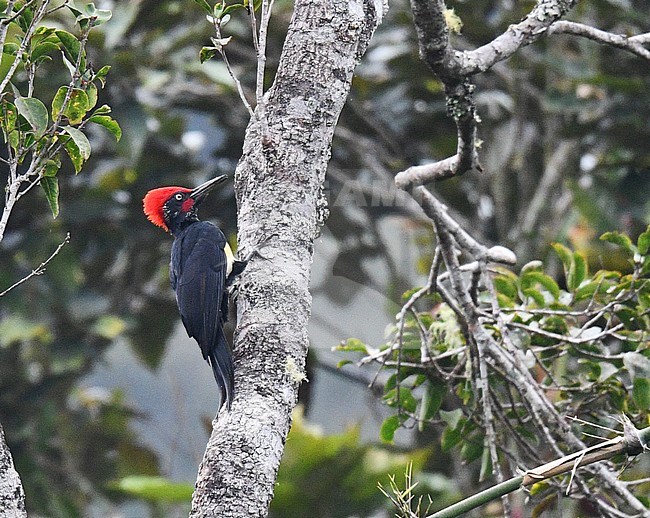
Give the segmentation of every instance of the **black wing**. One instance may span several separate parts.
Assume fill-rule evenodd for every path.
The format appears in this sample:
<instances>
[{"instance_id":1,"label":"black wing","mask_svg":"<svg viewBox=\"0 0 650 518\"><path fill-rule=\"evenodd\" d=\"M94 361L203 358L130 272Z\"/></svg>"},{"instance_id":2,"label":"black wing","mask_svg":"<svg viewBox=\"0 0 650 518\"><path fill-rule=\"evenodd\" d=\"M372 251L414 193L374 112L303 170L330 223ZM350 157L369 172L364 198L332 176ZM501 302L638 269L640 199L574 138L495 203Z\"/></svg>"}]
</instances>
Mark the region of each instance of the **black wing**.
<instances>
[{"instance_id":1,"label":"black wing","mask_svg":"<svg viewBox=\"0 0 650 518\"><path fill-rule=\"evenodd\" d=\"M221 230L207 222L198 222L191 225L175 239L172 251L172 259L170 267L170 281L176 293L177 302L183 323L189 336L194 338L200 346L204 359L210 363L216 380L222 392L222 401L230 408L234 390L234 378L230 347L223 333L223 324L224 316L221 311L226 279L227 259L224 250L226 240Z\"/></svg>"}]
</instances>

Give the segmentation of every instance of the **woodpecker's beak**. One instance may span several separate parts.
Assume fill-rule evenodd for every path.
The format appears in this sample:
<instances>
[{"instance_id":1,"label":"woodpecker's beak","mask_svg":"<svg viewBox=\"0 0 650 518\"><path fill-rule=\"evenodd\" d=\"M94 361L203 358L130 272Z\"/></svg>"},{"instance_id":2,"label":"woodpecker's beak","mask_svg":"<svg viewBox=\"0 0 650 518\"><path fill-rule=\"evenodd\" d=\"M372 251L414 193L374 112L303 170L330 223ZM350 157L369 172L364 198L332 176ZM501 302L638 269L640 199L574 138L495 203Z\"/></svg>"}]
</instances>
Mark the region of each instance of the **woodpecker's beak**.
<instances>
[{"instance_id":1,"label":"woodpecker's beak","mask_svg":"<svg viewBox=\"0 0 650 518\"><path fill-rule=\"evenodd\" d=\"M222 183L228 178L227 175L221 175L210 180L198 186L191 191L190 197L195 200L195 205L197 205L205 199L210 191L217 185Z\"/></svg>"}]
</instances>

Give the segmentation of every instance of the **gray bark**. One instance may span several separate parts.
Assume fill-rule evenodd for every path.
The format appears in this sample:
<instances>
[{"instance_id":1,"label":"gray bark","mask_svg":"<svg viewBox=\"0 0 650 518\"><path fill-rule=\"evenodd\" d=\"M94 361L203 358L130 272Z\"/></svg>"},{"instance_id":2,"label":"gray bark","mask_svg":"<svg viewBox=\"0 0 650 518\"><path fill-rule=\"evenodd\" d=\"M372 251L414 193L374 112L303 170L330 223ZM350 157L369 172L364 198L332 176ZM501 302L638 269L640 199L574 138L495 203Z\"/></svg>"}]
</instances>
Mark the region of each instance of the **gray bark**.
<instances>
[{"instance_id":1,"label":"gray bark","mask_svg":"<svg viewBox=\"0 0 650 518\"><path fill-rule=\"evenodd\" d=\"M15 469L9 449L5 441L4 430L0 424L0 516L7 518L21 518L27 516L25 508L25 498L24 493L19 475Z\"/></svg>"},{"instance_id":2,"label":"gray bark","mask_svg":"<svg viewBox=\"0 0 650 518\"><path fill-rule=\"evenodd\" d=\"M253 257L242 276L238 297L238 325L235 337L236 394L231 412L222 412L213 423L213 431L200 467L191 510L191 517L261 517L267 515L275 481L300 383L304 378L304 367L308 344L307 326L311 305L311 297L308 290L314 241L327 213L322 188L335 126L349 91L353 73L387 7L379 0L297 0L274 84L264 98L268 133L262 140L258 123L253 120L249 126L235 180L239 214L239 241L242 252L251 251L264 242L263 257Z\"/></svg>"}]
</instances>

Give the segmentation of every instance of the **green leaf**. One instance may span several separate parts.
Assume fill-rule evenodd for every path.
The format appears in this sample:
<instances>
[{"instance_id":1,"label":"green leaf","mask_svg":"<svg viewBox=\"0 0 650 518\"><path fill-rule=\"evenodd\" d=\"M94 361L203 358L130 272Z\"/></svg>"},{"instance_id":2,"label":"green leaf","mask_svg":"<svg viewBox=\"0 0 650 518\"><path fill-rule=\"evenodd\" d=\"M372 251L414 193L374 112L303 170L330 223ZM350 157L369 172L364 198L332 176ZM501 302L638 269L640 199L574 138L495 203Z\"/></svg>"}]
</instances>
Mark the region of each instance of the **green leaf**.
<instances>
[{"instance_id":1,"label":"green leaf","mask_svg":"<svg viewBox=\"0 0 650 518\"><path fill-rule=\"evenodd\" d=\"M387 393L392 390L396 387L397 383L397 374L394 374L390 375L386 382L384 386L384 390L385 394L389 394Z\"/></svg>"},{"instance_id":2,"label":"green leaf","mask_svg":"<svg viewBox=\"0 0 650 518\"><path fill-rule=\"evenodd\" d=\"M102 67L96 72L96 77L101 78L105 78L110 70L111 68L111 66L110 65L106 65Z\"/></svg>"},{"instance_id":3,"label":"green leaf","mask_svg":"<svg viewBox=\"0 0 650 518\"><path fill-rule=\"evenodd\" d=\"M61 166L60 162L57 160L48 160L44 168L43 172L43 176L48 177L54 177L57 173Z\"/></svg>"},{"instance_id":4,"label":"green leaf","mask_svg":"<svg viewBox=\"0 0 650 518\"><path fill-rule=\"evenodd\" d=\"M74 166L76 173L79 173L85 161L89 158L91 150L90 145L85 135L79 130L68 126L62 128L71 138L65 142L64 146Z\"/></svg>"},{"instance_id":5,"label":"green leaf","mask_svg":"<svg viewBox=\"0 0 650 518\"><path fill-rule=\"evenodd\" d=\"M637 406L640 410L650 410L650 378L635 378L633 382L633 389L632 393L634 401Z\"/></svg>"},{"instance_id":6,"label":"green leaf","mask_svg":"<svg viewBox=\"0 0 650 518\"><path fill-rule=\"evenodd\" d=\"M451 450L454 447L461 442L463 436L462 433L462 426L453 427L449 424L444 430L441 437L441 447L444 452Z\"/></svg>"},{"instance_id":7,"label":"green leaf","mask_svg":"<svg viewBox=\"0 0 650 518\"><path fill-rule=\"evenodd\" d=\"M3 51L2 55L2 59L0 61L0 81L4 79L7 75L15 59L12 55L8 53Z\"/></svg>"},{"instance_id":8,"label":"green leaf","mask_svg":"<svg viewBox=\"0 0 650 518\"><path fill-rule=\"evenodd\" d=\"M8 137L8 141L13 150L16 151L20 143L20 133L18 130L14 130L9 133Z\"/></svg>"},{"instance_id":9,"label":"green leaf","mask_svg":"<svg viewBox=\"0 0 650 518\"><path fill-rule=\"evenodd\" d=\"M219 49L215 47L211 47L205 46L201 48L199 59L200 57L200 63L203 63L211 59L216 55L219 50Z\"/></svg>"},{"instance_id":10,"label":"green leaf","mask_svg":"<svg viewBox=\"0 0 650 518\"><path fill-rule=\"evenodd\" d=\"M16 108L12 103L7 102L2 104L2 109L0 113L0 118L3 130L5 134L12 132L15 128L16 123L17 119L17 112Z\"/></svg>"},{"instance_id":11,"label":"green leaf","mask_svg":"<svg viewBox=\"0 0 650 518\"><path fill-rule=\"evenodd\" d=\"M420 406L420 426L422 426L422 422L430 420L434 418L441 406L444 398L448 391L447 386L444 382L435 380L437 381L428 381Z\"/></svg>"},{"instance_id":12,"label":"green leaf","mask_svg":"<svg viewBox=\"0 0 650 518\"><path fill-rule=\"evenodd\" d=\"M337 363L337 368L341 368L346 365L353 363L351 360L342 360L338 362Z\"/></svg>"},{"instance_id":13,"label":"green leaf","mask_svg":"<svg viewBox=\"0 0 650 518\"><path fill-rule=\"evenodd\" d=\"M522 287L526 288L531 287L538 283L542 286L556 299L560 296L560 289L554 279L540 271L534 270L530 270L524 273L522 271L522 278L521 276Z\"/></svg>"},{"instance_id":14,"label":"green leaf","mask_svg":"<svg viewBox=\"0 0 650 518\"><path fill-rule=\"evenodd\" d=\"M64 109L63 114L71 124L75 125L80 123L90 107L88 96L83 90L74 87L70 92L68 102ZM61 86L57 92L52 102L52 115L54 119L58 118L69 90L68 86Z\"/></svg>"},{"instance_id":15,"label":"green leaf","mask_svg":"<svg viewBox=\"0 0 650 518\"><path fill-rule=\"evenodd\" d=\"M498 293L510 299L514 299L517 295L517 286L514 280L510 278L503 275L498 275L500 276L495 277L493 281L495 287Z\"/></svg>"},{"instance_id":16,"label":"green leaf","mask_svg":"<svg viewBox=\"0 0 650 518\"><path fill-rule=\"evenodd\" d=\"M200 7L210 15L212 15L212 9L206 0L194 0Z\"/></svg>"},{"instance_id":17,"label":"green leaf","mask_svg":"<svg viewBox=\"0 0 650 518\"><path fill-rule=\"evenodd\" d=\"M40 184L43 189L52 212L53 218L56 218L59 214L59 204L58 200L59 196L59 192L58 179L54 176L43 176L40 181Z\"/></svg>"},{"instance_id":18,"label":"green leaf","mask_svg":"<svg viewBox=\"0 0 650 518\"><path fill-rule=\"evenodd\" d=\"M48 122L49 120L47 108L45 106L39 99L19 97L14 101L19 114L24 117L33 129L36 137L38 138L43 135L47 128Z\"/></svg>"},{"instance_id":19,"label":"green leaf","mask_svg":"<svg viewBox=\"0 0 650 518\"><path fill-rule=\"evenodd\" d=\"M10 42L6 42L3 48L3 52L12 56L16 56L17 53L19 49L19 45L16 43Z\"/></svg>"},{"instance_id":20,"label":"green leaf","mask_svg":"<svg viewBox=\"0 0 650 518\"><path fill-rule=\"evenodd\" d=\"M106 82L106 77L111 68L111 67L107 65L108 66L104 66L97 71L95 75L95 78L99 80L102 86L102 88L105 86Z\"/></svg>"},{"instance_id":21,"label":"green leaf","mask_svg":"<svg viewBox=\"0 0 650 518\"><path fill-rule=\"evenodd\" d=\"M542 293L538 290L534 288L525 288L527 289L522 289L522 293L527 297L531 298L537 306L541 308L546 307L547 303Z\"/></svg>"},{"instance_id":22,"label":"green leaf","mask_svg":"<svg viewBox=\"0 0 650 518\"><path fill-rule=\"evenodd\" d=\"M553 243L552 246L559 257L564 266L565 276L571 268L573 261L573 254L568 248L563 245L559 243Z\"/></svg>"},{"instance_id":23,"label":"green leaf","mask_svg":"<svg viewBox=\"0 0 650 518\"><path fill-rule=\"evenodd\" d=\"M75 17L77 17L83 15L83 12L75 7L74 5L68 2L67 4L66 2L66 6Z\"/></svg>"},{"instance_id":24,"label":"green leaf","mask_svg":"<svg viewBox=\"0 0 650 518\"><path fill-rule=\"evenodd\" d=\"M573 259L567 280L567 286L572 291L576 290L585 279L587 274L587 265L585 257L580 252L575 252L573 255Z\"/></svg>"},{"instance_id":25,"label":"green leaf","mask_svg":"<svg viewBox=\"0 0 650 518\"><path fill-rule=\"evenodd\" d=\"M636 252L635 247L630 239L627 235L616 232L608 232L602 235L601 235L600 239L604 241L609 242L618 246L624 250L628 255L632 255Z\"/></svg>"},{"instance_id":26,"label":"green leaf","mask_svg":"<svg viewBox=\"0 0 650 518\"><path fill-rule=\"evenodd\" d=\"M641 255L646 255L650 249L650 225L643 233L642 232L639 236L637 243L638 250Z\"/></svg>"},{"instance_id":27,"label":"green leaf","mask_svg":"<svg viewBox=\"0 0 650 518\"><path fill-rule=\"evenodd\" d=\"M367 353L367 346L361 340L354 338L350 338L343 343L342 343L335 347L335 350L353 352L358 352Z\"/></svg>"},{"instance_id":28,"label":"green leaf","mask_svg":"<svg viewBox=\"0 0 650 518\"><path fill-rule=\"evenodd\" d=\"M52 101L51 108L52 118L56 121L59 116L61 112L66 95L69 89L69 86L60 86L54 96Z\"/></svg>"},{"instance_id":29,"label":"green leaf","mask_svg":"<svg viewBox=\"0 0 650 518\"><path fill-rule=\"evenodd\" d=\"M463 443L460 453L461 457L465 463L471 463L482 455L484 451L484 447L482 441L478 441L476 437L473 437Z\"/></svg>"},{"instance_id":30,"label":"green leaf","mask_svg":"<svg viewBox=\"0 0 650 518\"><path fill-rule=\"evenodd\" d=\"M59 49L59 45L48 41L44 41L36 45L30 56L31 61L35 63L44 61L51 54L55 52Z\"/></svg>"},{"instance_id":31,"label":"green leaf","mask_svg":"<svg viewBox=\"0 0 650 518\"><path fill-rule=\"evenodd\" d=\"M110 20L112 16L112 11L105 9L96 9L93 16L94 19L91 26L95 27L103 24Z\"/></svg>"},{"instance_id":32,"label":"green leaf","mask_svg":"<svg viewBox=\"0 0 650 518\"><path fill-rule=\"evenodd\" d=\"M236 10L243 9L245 8L244 4L230 4L232 5L228 5L224 10L223 8L222 16L224 16Z\"/></svg>"},{"instance_id":33,"label":"green leaf","mask_svg":"<svg viewBox=\"0 0 650 518\"><path fill-rule=\"evenodd\" d=\"M121 479L116 482L111 484L111 488L129 495L151 501L164 502L190 502L194 489L194 485L189 483L180 483L171 481L162 477L152 476L129 476Z\"/></svg>"},{"instance_id":34,"label":"green leaf","mask_svg":"<svg viewBox=\"0 0 650 518\"><path fill-rule=\"evenodd\" d=\"M414 413L417 407L417 402L413 396L411 391L408 387L400 386L399 391L395 388L390 389L383 397L384 402L389 406L394 407L398 406L407 412Z\"/></svg>"},{"instance_id":35,"label":"green leaf","mask_svg":"<svg viewBox=\"0 0 650 518\"><path fill-rule=\"evenodd\" d=\"M63 30L57 30L54 32L63 46L65 55L72 65L76 65L81 49L81 45L79 41L75 36L68 32ZM85 60L83 54L82 56L80 66L81 71L85 69Z\"/></svg>"},{"instance_id":36,"label":"green leaf","mask_svg":"<svg viewBox=\"0 0 650 518\"><path fill-rule=\"evenodd\" d=\"M463 416L463 413L461 409L457 409L452 411L448 411L440 410L440 418L450 426L453 429L457 428L460 421Z\"/></svg>"},{"instance_id":37,"label":"green leaf","mask_svg":"<svg viewBox=\"0 0 650 518\"><path fill-rule=\"evenodd\" d=\"M580 287L575 291L574 298L575 302L587 299L592 298L596 292L602 290L602 283L597 281L592 281Z\"/></svg>"},{"instance_id":38,"label":"green leaf","mask_svg":"<svg viewBox=\"0 0 650 518\"><path fill-rule=\"evenodd\" d=\"M393 415L384 420L381 427L380 432L380 437L383 442L388 443L393 443L396 430L401 426L402 418L398 415Z\"/></svg>"},{"instance_id":39,"label":"green leaf","mask_svg":"<svg viewBox=\"0 0 650 518\"><path fill-rule=\"evenodd\" d=\"M492 464L492 460L489 448L485 446L482 451L481 466L479 477L479 480L482 481L486 480L492 474L493 470Z\"/></svg>"},{"instance_id":40,"label":"green leaf","mask_svg":"<svg viewBox=\"0 0 650 518\"><path fill-rule=\"evenodd\" d=\"M102 126L112 133L118 143L120 140L122 135L122 131L118 123L113 119L109 116L99 115L94 115L88 119L89 121Z\"/></svg>"},{"instance_id":41,"label":"green leaf","mask_svg":"<svg viewBox=\"0 0 650 518\"><path fill-rule=\"evenodd\" d=\"M417 408L417 400L413 397L412 392L409 388L401 386L399 392L399 403L402 409L410 413L415 413Z\"/></svg>"},{"instance_id":42,"label":"green leaf","mask_svg":"<svg viewBox=\"0 0 650 518\"><path fill-rule=\"evenodd\" d=\"M98 108L93 112L93 116L98 115L102 115L106 114L111 113L112 109L109 105L104 104Z\"/></svg>"},{"instance_id":43,"label":"green leaf","mask_svg":"<svg viewBox=\"0 0 650 518\"><path fill-rule=\"evenodd\" d=\"M97 102L98 98L98 93L97 86L90 82L87 86L85 91L87 95L88 99L88 110L94 108Z\"/></svg>"},{"instance_id":44,"label":"green leaf","mask_svg":"<svg viewBox=\"0 0 650 518\"><path fill-rule=\"evenodd\" d=\"M84 160L86 160L90 157L91 151L90 143L87 138L82 131L68 126L61 128L71 136L74 141L77 145Z\"/></svg>"},{"instance_id":45,"label":"green leaf","mask_svg":"<svg viewBox=\"0 0 650 518\"><path fill-rule=\"evenodd\" d=\"M33 11L30 7L23 10L21 15L16 20L18 24L24 33L27 33L31 24L33 20Z\"/></svg>"}]
</instances>

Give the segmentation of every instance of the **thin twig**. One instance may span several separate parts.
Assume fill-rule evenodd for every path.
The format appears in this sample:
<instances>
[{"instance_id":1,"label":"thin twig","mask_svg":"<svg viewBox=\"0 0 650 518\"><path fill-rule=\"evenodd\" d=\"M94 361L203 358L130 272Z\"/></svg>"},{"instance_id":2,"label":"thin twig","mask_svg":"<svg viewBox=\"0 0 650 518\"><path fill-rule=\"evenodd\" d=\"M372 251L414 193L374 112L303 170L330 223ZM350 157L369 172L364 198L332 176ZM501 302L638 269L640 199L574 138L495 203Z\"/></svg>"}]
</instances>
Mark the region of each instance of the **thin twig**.
<instances>
[{"instance_id":1,"label":"thin twig","mask_svg":"<svg viewBox=\"0 0 650 518\"><path fill-rule=\"evenodd\" d=\"M241 100L248 112L251 118L255 117L254 112L243 90L242 84L237 77L228 59L224 46L219 43L218 46L220 54L231 78L235 84L238 93ZM212 20L216 35L218 40L222 40L222 35L220 25L220 20L213 16Z\"/></svg>"},{"instance_id":2,"label":"thin twig","mask_svg":"<svg viewBox=\"0 0 650 518\"><path fill-rule=\"evenodd\" d=\"M63 241L59 244L53 253L43 262L28 275L15 283L11 286L0 293L0 297L4 296L10 291L17 287L31 278L35 276L42 275L45 271L48 264L61 250L65 245L69 243L70 239L70 234L69 231Z\"/></svg>"},{"instance_id":3,"label":"thin twig","mask_svg":"<svg viewBox=\"0 0 650 518\"><path fill-rule=\"evenodd\" d=\"M272 142L269 132L264 99L264 84L266 65L267 34L274 0L262 0L258 43L256 48L257 52L256 94L256 104L257 119L260 125L262 145L267 148Z\"/></svg>"}]
</instances>

